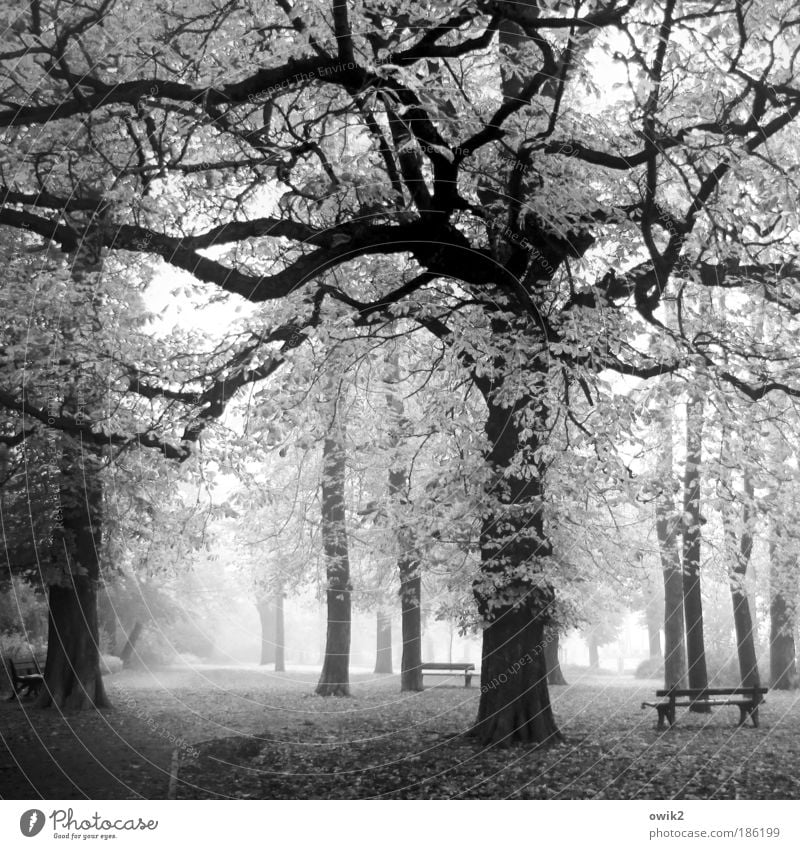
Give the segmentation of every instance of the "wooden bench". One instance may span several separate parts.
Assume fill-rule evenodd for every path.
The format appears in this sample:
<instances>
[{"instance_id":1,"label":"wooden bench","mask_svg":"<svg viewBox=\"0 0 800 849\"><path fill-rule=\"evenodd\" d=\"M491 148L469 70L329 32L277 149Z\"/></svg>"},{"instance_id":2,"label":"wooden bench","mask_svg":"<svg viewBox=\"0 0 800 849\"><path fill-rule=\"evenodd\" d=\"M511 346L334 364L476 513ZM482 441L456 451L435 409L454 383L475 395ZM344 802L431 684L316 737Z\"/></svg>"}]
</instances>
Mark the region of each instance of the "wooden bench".
<instances>
[{"instance_id":1,"label":"wooden bench","mask_svg":"<svg viewBox=\"0 0 800 849\"><path fill-rule=\"evenodd\" d=\"M13 660L10 656L2 658L2 664L5 668L8 681L11 685L12 691L7 701L13 701L24 695L33 697L37 695L43 683L43 675L41 669L46 657L32 655L27 658Z\"/></svg>"},{"instance_id":2,"label":"wooden bench","mask_svg":"<svg viewBox=\"0 0 800 849\"><path fill-rule=\"evenodd\" d=\"M471 663L423 663L420 668L423 675L428 674L447 675L460 674L464 675L465 681L465 687L471 687L471 680L475 669L475 665Z\"/></svg>"},{"instance_id":3,"label":"wooden bench","mask_svg":"<svg viewBox=\"0 0 800 849\"><path fill-rule=\"evenodd\" d=\"M735 705L739 707L740 713L739 726L744 725L749 715L753 723L754 727L758 727L758 707L763 701L768 688L754 687L734 687L732 688L714 688L696 689L676 688L657 690L656 697L668 699L660 702L650 701L642 702L641 707L654 707L658 712L658 729L664 728L665 720L672 726L675 721L675 709L679 707L690 707L694 706L709 707L716 705Z\"/></svg>"}]
</instances>

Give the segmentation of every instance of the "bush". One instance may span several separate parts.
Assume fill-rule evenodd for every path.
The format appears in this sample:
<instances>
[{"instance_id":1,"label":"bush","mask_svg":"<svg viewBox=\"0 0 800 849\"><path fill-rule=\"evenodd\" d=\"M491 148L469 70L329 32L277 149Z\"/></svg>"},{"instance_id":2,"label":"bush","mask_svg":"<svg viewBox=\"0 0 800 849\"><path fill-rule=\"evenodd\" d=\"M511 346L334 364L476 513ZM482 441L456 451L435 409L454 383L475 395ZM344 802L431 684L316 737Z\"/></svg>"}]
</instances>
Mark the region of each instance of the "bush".
<instances>
[{"instance_id":1,"label":"bush","mask_svg":"<svg viewBox=\"0 0 800 849\"><path fill-rule=\"evenodd\" d=\"M37 655L46 653L46 641L39 638L35 638L29 641L25 634L14 631L8 631L0 633L0 655L9 657L13 659L18 658L28 658L32 653Z\"/></svg>"},{"instance_id":2,"label":"bush","mask_svg":"<svg viewBox=\"0 0 800 849\"><path fill-rule=\"evenodd\" d=\"M709 685L711 687L733 687L741 685L738 657L735 650L726 654L714 653L706 653L706 663ZM637 679L651 679L664 680L664 667L662 658L653 657L643 660L636 668L634 674ZM764 666L765 662L762 658L758 667L762 671L769 666Z\"/></svg>"},{"instance_id":3,"label":"bush","mask_svg":"<svg viewBox=\"0 0 800 849\"><path fill-rule=\"evenodd\" d=\"M707 654L706 659L709 687L735 687L741 685L741 679L737 652L733 648L730 652L722 654L718 653Z\"/></svg>"},{"instance_id":4,"label":"bush","mask_svg":"<svg viewBox=\"0 0 800 849\"><path fill-rule=\"evenodd\" d=\"M15 575L0 596L0 623L2 623L3 634L18 634L25 644L32 643L38 644L46 641L47 619L47 610L46 601L42 593L37 593L29 583Z\"/></svg>"},{"instance_id":5,"label":"bush","mask_svg":"<svg viewBox=\"0 0 800 849\"><path fill-rule=\"evenodd\" d=\"M659 679L663 681L664 677L664 666L663 659L659 657L649 657L638 664L634 673L635 678L640 679Z\"/></svg>"}]
</instances>

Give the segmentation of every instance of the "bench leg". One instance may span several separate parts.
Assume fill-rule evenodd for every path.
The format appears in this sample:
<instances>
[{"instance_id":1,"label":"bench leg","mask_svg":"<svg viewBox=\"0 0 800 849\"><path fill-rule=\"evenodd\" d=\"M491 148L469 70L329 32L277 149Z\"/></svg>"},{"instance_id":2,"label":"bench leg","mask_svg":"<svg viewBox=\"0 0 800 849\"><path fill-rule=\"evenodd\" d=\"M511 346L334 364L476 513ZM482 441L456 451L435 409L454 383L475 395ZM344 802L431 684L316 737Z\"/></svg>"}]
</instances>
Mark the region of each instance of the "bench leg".
<instances>
[{"instance_id":1,"label":"bench leg","mask_svg":"<svg viewBox=\"0 0 800 849\"><path fill-rule=\"evenodd\" d=\"M757 728L759 727L758 709L758 705L739 705L740 717L738 725L742 726L746 725L748 717L752 720L753 726Z\"/></svg>"},{"instance_id":2,"label":"bench leg","mask_svg":"<svg viewBox=\"0 0 800 849\"><path fill-rule=\"evenodd\" d=\"M665 721L667 710L666 706L657 706L658 719L658 723L657 728L660 730L665 727Z\"/></svg>"},{"instance_id":3,"label":"bench leg","mask_svg":"<svg viewBox=\"0 0 800 849\"><path fill-rule=\"evenodd\" d=\"M465 674L465 687L471 687L471 677L473 677L469 674Z\"/></svg>"}]
</instances>

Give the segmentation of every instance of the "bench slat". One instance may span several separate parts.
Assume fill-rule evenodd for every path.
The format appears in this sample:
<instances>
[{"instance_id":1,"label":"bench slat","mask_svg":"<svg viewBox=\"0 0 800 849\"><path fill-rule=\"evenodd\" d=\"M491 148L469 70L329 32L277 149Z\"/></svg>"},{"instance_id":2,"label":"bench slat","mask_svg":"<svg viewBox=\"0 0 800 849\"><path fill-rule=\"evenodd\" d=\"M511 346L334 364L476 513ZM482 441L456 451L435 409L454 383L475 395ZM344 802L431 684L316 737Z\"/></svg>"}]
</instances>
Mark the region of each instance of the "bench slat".
<instances>
[{"instance_id":1,"label":"bench slat","mask_svg":"<svg viewBox=\"0 0 800 849\"><path fill-rule=\"evenodd\" d=\"M720 695L739 695L746 696L755 693L766 694L769 688L757 687L734 687L732 688L682 689L671 690L667 689L656 690L656 697L668 697L673 695L677 697L693 697L707 695L711 696Z\"/></svg>"}]
</instances>

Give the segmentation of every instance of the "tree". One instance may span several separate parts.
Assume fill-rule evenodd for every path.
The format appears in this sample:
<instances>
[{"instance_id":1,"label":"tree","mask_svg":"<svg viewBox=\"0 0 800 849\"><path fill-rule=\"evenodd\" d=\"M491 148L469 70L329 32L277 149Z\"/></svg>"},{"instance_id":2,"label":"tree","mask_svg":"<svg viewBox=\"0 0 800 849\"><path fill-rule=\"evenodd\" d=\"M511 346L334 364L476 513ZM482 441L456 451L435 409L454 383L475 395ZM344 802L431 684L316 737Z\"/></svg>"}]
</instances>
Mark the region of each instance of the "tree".
<instances>
[{"instance_id":1,"label":"tree","mask_svg":"<svg viewBox=\"0 0 800 849\"><path fill-rule=\"evenodd\" d=\"M421 564L415 532L409 521L408 511L403 507L409 502L410 475L401 450L402 433L405 414L404 404L397 387L401 377L400 373L399 356L395 350L386 357L386 406L391 426L389 437L390 463L388 474L388 489L389 513L393 520L401 611L402 652L401 657L401 691L423 691L422 662L422 620L421 616L422 594Z\"/></svg>"},{"instance_id":2,"label":"tree","mask_svg":"<svg viewBox=\"0 0 800 849\"><path fill-rule=\"evenodd\" d=\"M383 610L378 610L376 616L376 660L374 672L377 674L393 674L392 649L392 621L391 616L386 614Z\"/></svg>"},{"instance_id":3,"label":"tree","mask_svg":"<svg viewBox=\"0 0 800 849\"><path fill-rule=\"evenodd\" d=\"M677 543L677 536L680 520L674 504L673 489L672 417L669 410L664 410L659 420L663 426L658 459L658 474L663 487L655 502L656 530L664 580L664 632L665 636L664 655L665 688L682 687L686 682L686 639L685 635L683 570Z\"/></svg>"},{"instance_id":4,"label":"tree","mask_svg":"<svg viewBox=\"0 0 800 849\"><path fill-rule=\"evenodd\" d=\"M773 428L768 446L769 468L772 482L769 495L769 552L770 686L777 689L795 689L798 685L796 662L795 628L798 592L798 539L795 529L797 477L789 462L791 456L786 443L777 428Z\"/></svg>"},{"instance_id":5,"label":"tree","mask_svg":"<svg viewBox=\"0 0 800 849\"><path fill-rule=\"evenodd\" d=\"M481 575L473 591L485 625L478 737L485 743L540 742L557 737L539 652L554 590L545 576L552 553L541 512L547 498L542 457L551 431L553 396L592 390L591 377L603 369L646 378L685 367L698 357L720 362L712 339L666 330L657 313L670 281L680 275L690 289L729 286L792 314L793 211L779 208L774 230L761 226L790 186L772 151L785 148L800 106L791 44L798 28L791 0L720 9L712 3L688 10L677 0L635 4L550 4L548 10L493 2L406 4L289 8L282 4L250 15L200 4L189 27L175 15L149 16L144 28L139 9L96 2L64 11L20 3L0 46L4 71L2 124L15 183L4 187L0 221L72 250L86 231L71 213L104 208L101 242L116 251L156 256L213 287L256 303L272 302L274 323L232 352L224 379L207 380L200 424L218 414L221 399L252 380L272 374L321 322L319 304L330 299L348 308L353 329L392 318L398 309L454 352L485 402L487 488L481 533ZM753 398L775 390L798 393L790 369L753 382L745 368L750 348L736 344L723 378ZM372 282L353 272L354 283L331 285L329 270L376 260L392 271ZM648 356L632 342L645 329L676 342L668 357ZM602 67L613 68L621 85L597 105L591 92ZM746 232L746 248L734 255L715 236L732 227ZM751 200L732 203L730 185L747 180ZM98 194L76 191L78 171L91 175ZM236 248L211 259L204 250L224 244ZM190 401L165 375L161 389ZM279 196L265 216L266 185ZM141 67L173 69L142 76Z\"/></svg>"},{"instance_id":6,"label":"tree","mask_svg":"<svg viewBox=\"0 0 800 849\"><path fill-rule=\"evenodd\" d=\"M345 489L346 452L344 416L338 408L338 401L334 401L329 429L323 441L322 462L322 534L327 576L326 598L327 602L327 628L325 657L316 693L323 696L349 696L349 664L351 629L351 593L349 553L345 511L346 500Z\"/></svg>"}]
</instances>

